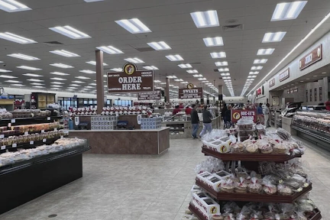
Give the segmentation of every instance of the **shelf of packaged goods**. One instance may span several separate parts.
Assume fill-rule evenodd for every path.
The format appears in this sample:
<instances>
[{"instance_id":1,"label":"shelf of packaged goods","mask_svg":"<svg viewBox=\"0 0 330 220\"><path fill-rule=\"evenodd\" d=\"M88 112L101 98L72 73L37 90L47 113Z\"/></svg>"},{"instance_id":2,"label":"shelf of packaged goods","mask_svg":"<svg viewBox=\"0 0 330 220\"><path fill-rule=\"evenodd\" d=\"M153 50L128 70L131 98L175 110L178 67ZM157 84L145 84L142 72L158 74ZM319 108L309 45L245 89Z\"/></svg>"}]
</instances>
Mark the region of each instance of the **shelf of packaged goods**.
<instances>
[{"instance_id":1,"label":"shelf of packaged goods","mask_svg":"<svg viewBox=\"0 0 330 220\"><path fill-rule=\"evenodd\" d=\"M314 130L310 130L310 129L305 127L303 128L298 127L294 125L291 126L291 127L296 130L300 132L311 136L315 138L323 141L327 143L330 143L330 135L320 131Z\"/></svg>"},{"instance_id":2,"label":"shelf of packaged goods","mask_svg":"<svg viewBox=\"0 0 330 220\"><path fill-rule=\"evenodd\" d=\"M28 133L22 132L16 132L14 131L10 133L0 133L0 141L2 137L4 138L12 136L16 136L23 135L28 134L26 135L32 134L36 134L43 133L47 132L56 131L62 130L62 128L59 128L55 129L49 129L40 131L26 132Z\"/></svg>"},{"instance_id":3,"label":"shelf of packaged goods","mask_svg":"<svg viewBox=\"0 0 330 220\"><path fill-rule=\"evenodd\" d=\"M238 201L255 202L276 203L292 203L308 192L312 190L312 186L311 184L300 192L298 192L292 195L287 196L281 195L269 195L265 194L239 193L233 193L217 192L209 186L203 182L197 179L196 180L196 185L197 185L203 189L212 197L217 200L222 201Z\"/></svg>"},{"instance_id":4,"label":"shelf of packaged goods","mask_svg":"<svg viewBox=\"0 0 330 220\"><path fill-rule=\"evenodd\" d=\"M42 140L35 141L31 142L23 143L14 144L6 146L0 146L1 147L0 152L1 153L6 150L13 150L23 148L34 148L38 146L44 145L45 144L50 145L48 144L53 144L54 142L60 138L61 137L57 137L55 138L50 138Z\"/></svg>"},{"instance_id":5,"label":"shelf of packaged goods","mask_svg":"<svg viewBox=\"0 0 330 220\"><path fill-rule=\"evenodd\" d=\"M49 123L55 121L53 120L58 120L63 118L63 116L49 116L47 117L36 117L22 118L8 119L4 119L0 120L0 127L3 126L8 126L9 122L11 125L12 126L21 125L25 125L41 123Z\"/></svg>"},{"instance_id":6,"label":"shelf of packaged goods","mask_svg":"<svg viewBox=\"0 0 330 220\"><path fill-rule=\"evenodd\" d=\"M297 157L301 157L301 155L295 155L275 154L260 154L262 153L254 154L248 154L228 153L220 153L213 150L209 149L205 146L202 146L202 153L203 153L208 156L212 156L216 158L220 159L224 161L252 161L256 162L257 161L261 162L262 161L283 162L290 160Z\"/></svg>"},{"instance_id":7,"label":"shelf of packaged goods","mask_svg":"<svg viewBox=\"0 0 330 220\"><path fill-rule=\"evenodd\" d=\"M208 218L207 218L203 215L201 211L192 204L190 203L188 208L189 208L190 211L200 220L208 220Z\"/></svg>"}]
</instances>

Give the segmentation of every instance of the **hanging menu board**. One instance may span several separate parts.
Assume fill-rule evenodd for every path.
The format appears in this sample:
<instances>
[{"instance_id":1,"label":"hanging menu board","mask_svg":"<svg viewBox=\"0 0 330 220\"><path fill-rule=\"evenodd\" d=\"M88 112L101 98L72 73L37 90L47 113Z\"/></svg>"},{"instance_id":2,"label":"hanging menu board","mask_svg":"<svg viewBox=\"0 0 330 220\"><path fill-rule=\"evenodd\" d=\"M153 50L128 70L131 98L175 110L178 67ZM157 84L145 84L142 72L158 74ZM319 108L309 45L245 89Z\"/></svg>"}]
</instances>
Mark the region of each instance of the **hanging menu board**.
<instances>
[{"instance_id":1,"label":"hanging menu board","mask_svg":"<svg viewBox=\"0 0 330 220\"><path fill-rule=\"evenodd\" d=\"M160 100L161 98L161 91L151 91L153 92L148 92L138 93L138 100Z\"/></svg>"},{"instance_id":2,"label":"hanging menu board","mask_svg":"<svg viewBox=\"0 0 330 220\"><path fill-rule=\"evenodd\" d=\"M281 82L289 78L290 76L290 69L289 68L287 69L281 73L279 75L279 81Z\"/></svg>"},{"instance_id":3,"label":"hanging menu board","mask_svg":"<svg viewBox=\"0 0 330 220\"><path fill-rule=\"evenodd\" d=\"M272 78L269 82L269 86L270 88L274 86L275 86L275 78Z\"/></svg>"},{"instance_id":4,"label":"hanging menu board","mask_svg":"<svg viewBox=\"0 0 330 220\"><path fill-rule=\"evenodd\" d=\"M108 73L108 92L111 93L129 92L131 93L138 92L142 92L153 91L154 85L154 73L152 70L142 71L137 70L135 65L133 64L126 64L124 67L124 72L114 73Z\"/></svg>"},{"instance_id":5,"label":"hanging menu board","mask_svg":"<svg viewBox=\"0 0 330 220\"><path fill-rule=\"evenodd\" d=\"M299 66L300 70L304 70L304 69L321 60L322 60L322 44L316 48L302 58L299 62Z\"/></svg>"},{"instance_id":6,"label":"hanging menu board","mask_svg":"<svg viewBox=\"0 0 330 220\"><path fill-rule=\"evenodd\" d=\"M179 89L179 99L199 99L203 98L203 89L201 88L196 88L190 89L186 88L188 89Z\"/></svg>"}]
</instances>

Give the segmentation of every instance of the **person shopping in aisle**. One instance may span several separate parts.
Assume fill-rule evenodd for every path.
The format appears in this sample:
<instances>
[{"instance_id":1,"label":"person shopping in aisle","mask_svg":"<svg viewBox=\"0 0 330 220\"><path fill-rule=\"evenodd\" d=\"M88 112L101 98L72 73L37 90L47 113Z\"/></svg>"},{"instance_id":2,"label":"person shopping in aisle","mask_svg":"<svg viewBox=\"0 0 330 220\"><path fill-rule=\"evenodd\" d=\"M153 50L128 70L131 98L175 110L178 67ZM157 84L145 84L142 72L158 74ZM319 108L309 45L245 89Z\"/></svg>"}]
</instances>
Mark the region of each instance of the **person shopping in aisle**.
<instances>
[{"instance_id":1,"label":"person shopping in aisle","mask_svg":"<svg viewBox=\"0 0 330 220\"><path fill-rule=\"evenodd\" d=\"M179 105L175 106L175 108L172 113L174 115L175 115L179 112L181 111L179 107Z\"/></svg>"},{"instance_id":2,"label":"person shopping in aisle","mask_svg":"<svg viewBox=\"0 0 330 220\"><path fill-rule=\"evenodd\" d=\"M203 113L203 129L200 134L200 138L201 137L207 132L211 132L212 130L212 120L213 116L212 115L208 109L208 106L204 106L204 109L202 115Z\"/></svg>"},{"instance_id":3,"label":"person shopping in aisle","mask_svg":"<svg viewBox=\"0 0 330 220\"><path fill-rule=\"evenodd\" d=\"M186 115L191 115L192 109L191 110L190 106L187 106L185 110Z\"/></svg>"},{"instance_id":4,"label":"person shopping in aisle","mask_svg":"<svg viewBox=\"0 0 330 220\"><path fill-rule=\"evenodd\" d=\"M192 135L193 139L198 139L197 134L199 126L199 119L195 104L194 104L190 107L192 107L191 114L192 131Z\"/></svg>"},{"instance_id":5,"label":"person shopping in aisle","mask_svg":"<svg viewBox=\"0 0 330 220\"><path fill-rule=\"evenodd\" d=\"M268 119L269 121L269 116L270 110L269 109L270 105L271 104L267 103L265 108L264 109L264 125L266 128L271 126L269 126L269 122Z\"/></svg>"},{"instance_id":6,"label":"person shopping in aisle","mask_svg":"<svg viewBox=\"0 0 330 220\"><path fill-rule=\"evenodd\" d=\"M224 122L224 127L226 125L227 121L226 114L227 116L227 109L228 111L227 106L225 102L223 105L223 107L221 111L221 116Z\"/></svg>"}]
</instances>

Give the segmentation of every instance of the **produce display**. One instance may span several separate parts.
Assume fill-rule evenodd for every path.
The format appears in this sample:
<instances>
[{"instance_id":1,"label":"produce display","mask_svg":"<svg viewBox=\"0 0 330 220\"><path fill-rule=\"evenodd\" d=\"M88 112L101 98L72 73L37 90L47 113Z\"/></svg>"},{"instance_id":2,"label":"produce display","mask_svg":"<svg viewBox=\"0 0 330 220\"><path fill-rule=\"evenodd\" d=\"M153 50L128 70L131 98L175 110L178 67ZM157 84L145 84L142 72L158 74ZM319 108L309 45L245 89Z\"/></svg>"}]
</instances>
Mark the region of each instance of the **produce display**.
<instances>
[{"instance_id":1,"label":"produce display","mask_svg":"<svg viewBox=\"0 0 330 220\"><path fill-rule=\"evenodd\" d=\"M101 115L135 115L142 114L144 115L149 113L151 115L152 111L149 107L143 106L123 107L118 107L120 106L116 107L104 107L103 106ZM69 108L69 116L84 116L97 115L97 107L94 107L90 106L92 107L78 108Z\"/></svg>"},{"instance_id":2,"label":"produce display","mask_svg":"<svg viewBox=\"0 0 330 220\"><path fill-rule=\"evenodd\" d=\"M64 138L56 141L53 144L49 145L44 145L31 149L27 149L21 150L14 152L8 152L1 154L0 155L0 167L12 164L26 160L28 160L32 159L36 157L42 156L66 150L85 144L85 140L81 139L73 138Z\"/></svg>"},{"instance_id":3,"label":"produce display","mask_svg":"<svg viewBox=\"0 0 330 220\"><path fill-rule=\"evenodd\" d=\"M301 128L306 128L311 130L320 131L325 133L330 134L330 114L323 112L296 112L296 113L293 118L292 124Z\"/></svg>"}]
</instances>

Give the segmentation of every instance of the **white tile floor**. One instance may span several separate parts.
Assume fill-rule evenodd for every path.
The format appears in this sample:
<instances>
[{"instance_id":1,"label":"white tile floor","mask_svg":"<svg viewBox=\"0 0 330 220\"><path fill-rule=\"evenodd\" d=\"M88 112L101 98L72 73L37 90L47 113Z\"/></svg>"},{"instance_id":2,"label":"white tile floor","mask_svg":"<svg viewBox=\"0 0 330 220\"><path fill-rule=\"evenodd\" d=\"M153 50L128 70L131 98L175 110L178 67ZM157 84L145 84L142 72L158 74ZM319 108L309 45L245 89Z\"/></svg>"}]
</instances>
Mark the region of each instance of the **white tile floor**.
<instances>
[{"instance_id":1,"label":"white tile floor","mask_svg":"<svg viewBox=\"0 0 330 220\"><path fill-rule=\"evenodd\" d=\"M84 177L76 181L0 216L0 220L42 220L46 219L65 220L154 220L180 220L190 200L190 190L194 182L195 175L194 170L195 165L206 157L200 152L201 142L197 140L184 139L180 140L171 140L171 149L161 156L117 155L84 155ZM303 160L313 181L313 189L311 196L320 208L325 219L330 219L330 162L330 154L319 149L309 146ZM56 218L47 218L51 214L57 214Z\"/></svg>"}]
</instances>

